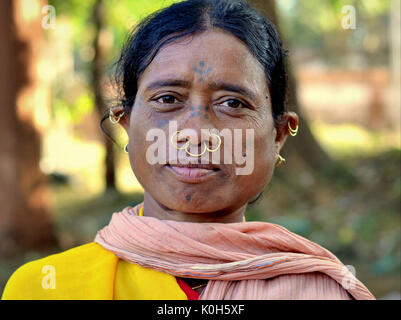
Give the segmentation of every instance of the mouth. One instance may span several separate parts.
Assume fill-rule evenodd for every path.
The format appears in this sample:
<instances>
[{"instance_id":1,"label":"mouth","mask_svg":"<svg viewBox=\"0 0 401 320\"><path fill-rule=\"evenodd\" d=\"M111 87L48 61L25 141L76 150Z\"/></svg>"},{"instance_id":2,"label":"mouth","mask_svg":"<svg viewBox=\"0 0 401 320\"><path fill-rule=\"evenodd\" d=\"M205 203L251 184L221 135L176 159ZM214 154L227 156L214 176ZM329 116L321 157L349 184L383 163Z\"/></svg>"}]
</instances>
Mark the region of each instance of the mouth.
<instances>
[{"instance_id":1,"label":"mouth","mask_svg":"<svg viewBox=\"0 0 401 320\"><path fill-rule=\"evenodd\" d=\"M195 163L182 164L176 163L178 164L166 164L166 168L172 173L174 174L177 179L183 182L190 183L198 183L203 182L213 176L217 174L222 170L215 165L211 164L193 164Z\"/></svg>"}]
</instances>

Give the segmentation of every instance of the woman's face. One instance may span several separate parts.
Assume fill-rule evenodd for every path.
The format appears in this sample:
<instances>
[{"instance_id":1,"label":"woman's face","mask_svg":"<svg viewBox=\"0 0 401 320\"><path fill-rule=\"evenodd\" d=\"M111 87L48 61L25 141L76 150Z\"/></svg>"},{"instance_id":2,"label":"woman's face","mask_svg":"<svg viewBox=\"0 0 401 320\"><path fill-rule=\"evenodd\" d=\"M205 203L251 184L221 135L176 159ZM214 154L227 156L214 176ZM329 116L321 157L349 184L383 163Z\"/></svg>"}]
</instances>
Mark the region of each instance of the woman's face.
<instances>
[{"instance_id":1,"label":"woman's face","mask_svg":"<svg viewBox=\"0 0 401 320\"><path fill-rule=\"evenodd\" d=\"M221 212L238 209L259 194L270 180L274 170L278 152L286 138L286 133L277 133L273 120L270 95L263 69L257 60L242 42L228 33L217 29L200 34L190 38L182 38L163 47L138 80L138 93L129 120L125 127L129 136L129 155L132 168L137 178L149 195L162 206L174 211L194 213ZM224 164L224 149L229 139L222 139L219 151L221 161L212 169L207 171L198 169L178 168L172 165L167 150L167 164L150 164L146 157L147 150L155 141L145 141L149 130L157 128L162 129L166 136L166 149L169 151L171 134L169 127L169 121L177 121L177 130L192 129L199 135L199 141L191 140L191 144L198 145L202 150L201 129L229 130L234 138L234 129L240 129L242 139L232 140L232 163ZM243 166L235 163L234 152L241 148L243 157L248 143L248 148L253 148L253 159L249 156L247 161L253 161L253 169L249 174L239 175L235 168ZM201 157L196 157L183 153L191 163L210 162L212 153L207 152ZM176 81L167 85L151 85L162 80ZM246 129L252 129L254 137L246 139ZM238 92L237 88L244 88L245 92ZM182 146L178 140L177 146Z\"/></svg>"}]
</instances>

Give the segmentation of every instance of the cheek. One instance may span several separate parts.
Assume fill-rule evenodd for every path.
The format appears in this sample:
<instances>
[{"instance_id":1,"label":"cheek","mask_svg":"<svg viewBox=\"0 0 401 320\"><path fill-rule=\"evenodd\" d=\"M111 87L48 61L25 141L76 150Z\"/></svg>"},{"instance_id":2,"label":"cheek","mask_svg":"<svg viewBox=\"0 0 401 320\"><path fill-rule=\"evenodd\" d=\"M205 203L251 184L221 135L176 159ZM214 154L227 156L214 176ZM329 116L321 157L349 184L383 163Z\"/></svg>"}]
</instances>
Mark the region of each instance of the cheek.
<instances>
[{"instance_id":1,"label":"cheek","mask_svg":"<svg viewBox=\"0 0 401 320\"><path fill-rule=\"evenodd\" d=\"M135 175L142 184L141 180L146 178L148 167L146 160L146 151L147 145L146 136L149 129L151 128L148 120L142 113L140 106L135 107L139 107L132 113L130 121L129 142L129 151L130 163L132 168ZM142 119L139 122L138 119Z\"/></svg>"},{"instance_id":2,"label":"cheek","mask_svg":"<svg viewBox=\"0 0 401 320\"><path fill-rule=\"evenodd\" d=\"M255 164L254 175L255 184L260 188L265 186L270 180L274 171L275 165L275 144L273 135L271 130L265 130L259 134L255 134L254 160Z\"/></svg>"},{"instance_id":3,"label":"cheek","mask_svg":"<svg viewBox=\"0 0 401 320\"><path fill-rule=\"evenodd\" d=\"M246 161L253 162L253 171L248 175L236 175L234 184L237 189L236 193L241 195L246 202L258 195L266 186L270 181L274 171L275 165L275 147L273 133L266 127L255 131L255 135L253 141L253 157L251 153L245 155L247 159ZM244 143L243 151L246 147Z\"/></svg>"},{"instance_id":4,"label":"cheek","mask_svg":"<svg viewBox=\"0 0 401 320\"><path fill-rule=\"evenodd\" d=\"M275 158L275 147L274 142L269 139L265 137L260 143L260 148L255 150L256 154L255 155L255 160L257 172L262 178L264 180L270 180L271 177L274 170Z\"/></svg>"},{"instance_id":5,"label":"cheek","mask_svg":"<svg viewBox=\"0 0 401 320\"><path fill-rule=\"evenodd\" d=\"M254 134L255 148L254 146L255 154L255 159L261 162L269 162L274 161L275 149L275 143L276 133L273 121L271 116L267 115L260 120L262 121L261 126L255 127Z\"/></svg>"}]
</instances>

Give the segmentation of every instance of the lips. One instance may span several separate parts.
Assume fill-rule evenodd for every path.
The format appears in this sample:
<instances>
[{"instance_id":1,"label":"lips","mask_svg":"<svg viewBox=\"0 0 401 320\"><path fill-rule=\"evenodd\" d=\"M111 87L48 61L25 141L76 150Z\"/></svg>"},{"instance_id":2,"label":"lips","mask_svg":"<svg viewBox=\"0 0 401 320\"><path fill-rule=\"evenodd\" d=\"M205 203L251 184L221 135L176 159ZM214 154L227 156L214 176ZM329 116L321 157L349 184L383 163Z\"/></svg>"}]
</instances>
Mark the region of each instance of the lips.
<instances>
[{"instance_id":1,"label":"lips","mask_svg":"<svg viewBox=\"0 0 401 320\"><path fill-rule=\"evenodd\" d=\"M180 180L184 182L193 183L197 183L201 182L214 175L221 171L216 165L210 164L193 164L195 163L183 164L178 163L176 164L167 164L166 167Z\"/></svg>"}]
</instances>

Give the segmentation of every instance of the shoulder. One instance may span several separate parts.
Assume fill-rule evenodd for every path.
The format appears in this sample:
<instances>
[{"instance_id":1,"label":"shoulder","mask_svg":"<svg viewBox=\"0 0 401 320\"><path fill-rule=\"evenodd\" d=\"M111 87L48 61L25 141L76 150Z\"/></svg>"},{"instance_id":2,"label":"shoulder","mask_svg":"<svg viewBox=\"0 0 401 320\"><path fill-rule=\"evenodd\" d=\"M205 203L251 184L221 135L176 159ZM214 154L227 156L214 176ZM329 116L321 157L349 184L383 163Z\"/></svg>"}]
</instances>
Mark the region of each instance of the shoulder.
<instances>
[{"instance_id":1,"label":"shoulder","mask_svg":"<svg viewBox=\"0 0 401 320\"><path fill-rule=\"evenodd\" d=\"M25 264L20 267L12 274L5 287L2 299L89 299L93 298L98 299L107 298L110 292L112 296L113 281L118 259L114 254L100 246L99 244L92 242L68 250L60 253L51 255Z\"/></svg>"},{"instance_id":2,"label":"shoulder","mask_svg":"<svg viewBox=\"0 0 401 320\"><path fill-rule=\"evenodd\" d=\"M335 280L326 274L319 272L308 272L310 273L294 274L288 274L275 277L269 280L269 285L270 291L273 296L269 299L300 300L353 300L353 297Z\"/></svg>"},{"instance_id":3,"label":"shoulder","mask_svg":"<svg viewBox=\"0 0 401 320\"><path fill-rule=\"evenodd\" d=\"M115 277L115 288L114 299L121 300L187 300L187 296L181 288L177 281L176 277L167 273L143 267L137 264L131 263L121 259L119 261Z\"/></svg>"}]
</instances>

